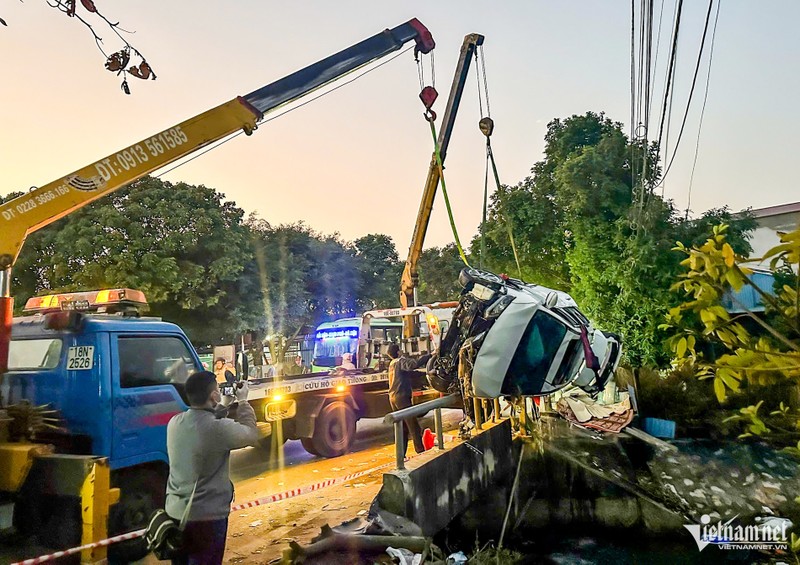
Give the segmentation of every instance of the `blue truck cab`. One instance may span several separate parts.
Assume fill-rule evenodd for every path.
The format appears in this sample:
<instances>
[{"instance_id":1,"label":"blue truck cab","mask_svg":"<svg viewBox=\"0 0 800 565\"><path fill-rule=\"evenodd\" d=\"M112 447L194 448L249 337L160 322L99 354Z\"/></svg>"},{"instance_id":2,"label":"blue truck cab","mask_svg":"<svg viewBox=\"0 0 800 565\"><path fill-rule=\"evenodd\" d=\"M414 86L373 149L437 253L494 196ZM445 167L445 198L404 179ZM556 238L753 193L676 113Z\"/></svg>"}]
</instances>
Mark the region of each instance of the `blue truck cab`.
<instances>
[{"instance_id":1,"label":"blue truck cab","mask_svg":"<svg viewBox=\"0 0 800 565\"><path fill-rule=\"evenodd\" d=\"M188 338L178 326L153 318L139 317L130 304L145 296L128 289L116 289L111 296L97 293L77 293L39 297L39 313L14 319L9 356L9 371L5 376L2 392L9 404L38 406L47 405L53 420L39 421L29 440L53 445L57 454L105 456L110 462L112 486L120 487L121 495L109 518L109 533L114 534L144 527L151 512L163 503L168 467L165 427L172 416L187 409L183 385L190 374L203 368ZM57 538L44 540L48 546L68 545L80 539L80 510L58 484L59 473L53 470L54 463L43 460L40 465L34 463L15 509L15 525L26 530L49 532ZM77 525L77 530L69 532L62 526L57 534L55 521ZM89 312L98 309L98 294L101 301L106 299L105 313Z\"/></svg>"}]
</instances>

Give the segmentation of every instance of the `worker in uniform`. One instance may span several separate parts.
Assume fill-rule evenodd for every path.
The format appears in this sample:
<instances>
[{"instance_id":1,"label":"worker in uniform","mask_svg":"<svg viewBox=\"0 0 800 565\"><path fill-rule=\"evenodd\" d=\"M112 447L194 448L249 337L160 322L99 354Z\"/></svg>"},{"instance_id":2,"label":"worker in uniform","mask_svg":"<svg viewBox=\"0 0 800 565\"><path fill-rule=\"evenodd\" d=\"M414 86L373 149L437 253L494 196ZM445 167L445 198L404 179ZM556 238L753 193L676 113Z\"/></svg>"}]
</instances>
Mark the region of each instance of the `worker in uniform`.
<instances>
[{"instance_id":1,"label":"worker in uniform","mask_svg":"<svg viewBox=\"0 0 800 565\"><path fill-rule=\"evenodd\" d=\"M185 391L191 408L172 417L167 426L167 446L169 462L169 476L167 485L165 510L170 517L179 522L186 519L183 535L184 544L181 556L172 560L173 565L217 565L222 563L226 540L229 514L234 492L229 473L230 450L256 444L259 438L254 410L247 401L248 385L244 380L235 393L238 406L235 419L216 417L215 407L224 403L214 372L202 371L191 375L185 382Z\"/></svg>"},{"instance_id":2,"label":"worker in uniform","mask_svg":"<svg viewBox=\"0 0 800 565\"><path fill-rule=\"evenodd\" d=\"M389 382L389 398L392 409L395 411L412 406L412 396L413 382L415 378L425 378L425 372L416 370L425 365L432 355L426 354L417 358L412 358L405 355L401 356L398 344L393 343L388 346L387 353L391 360L388 368ZM421 453L425 451L420 427L416 417L412 417L403 420L403 434L404 452L408 449L409 434L413 442L416 453Z\"/></svg>"}]
</instances>

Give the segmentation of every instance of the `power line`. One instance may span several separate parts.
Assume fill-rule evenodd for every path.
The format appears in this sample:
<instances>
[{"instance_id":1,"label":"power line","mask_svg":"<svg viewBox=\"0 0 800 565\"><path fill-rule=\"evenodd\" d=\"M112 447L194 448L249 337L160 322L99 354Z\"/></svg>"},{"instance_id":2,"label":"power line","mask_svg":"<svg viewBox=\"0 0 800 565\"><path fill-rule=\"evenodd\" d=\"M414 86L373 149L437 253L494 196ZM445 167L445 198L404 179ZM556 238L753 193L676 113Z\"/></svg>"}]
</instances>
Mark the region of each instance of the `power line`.
<instances>
[{"instance_id":1,"label":"power line","mask_svg":"<svg viewBox=\"0 0 800 565\"><path fill-rule=\"evenodd\" d=\"M685 127L695 87L703 52L711 15L714 0L709 0L709 4L706 17L703 34L694 73L691 87L684 114L678 137L676 141L672 156L663 174L661 181L663 183L674 162Z\"/></svg>"},{"instance_id":2,"label":"power line","mask_svg":"<svg viewBox=\"0 0 800 565\"><path fill-rule=\"evenodd\" d=\"M690 208L693 180L699 152L699 146L705 109L708 97L711 71L717 26L721 2L721 0L718 0L709 51L708 67L703 102L700 115L698 131L692 168L690 178L687 197L687 205L685 213L685 219L688 219Z\"/></svg>"},{"instance_id":3,"label":"power line","mask_svg":"<svg viewBox=\"0 0 800 565\"><path fill-rule=\"evenodd\" d=\"M682 12L683 0L678 0L677 9L673 31L672 43L667 73L664 94L662 110L659 126L659 132L657 150L657 158L660 153L660 149L662 142L668 102L671 96L671 88L673 80L673 75L677 51L677 46Z\"/></svg>"}]
</instances>

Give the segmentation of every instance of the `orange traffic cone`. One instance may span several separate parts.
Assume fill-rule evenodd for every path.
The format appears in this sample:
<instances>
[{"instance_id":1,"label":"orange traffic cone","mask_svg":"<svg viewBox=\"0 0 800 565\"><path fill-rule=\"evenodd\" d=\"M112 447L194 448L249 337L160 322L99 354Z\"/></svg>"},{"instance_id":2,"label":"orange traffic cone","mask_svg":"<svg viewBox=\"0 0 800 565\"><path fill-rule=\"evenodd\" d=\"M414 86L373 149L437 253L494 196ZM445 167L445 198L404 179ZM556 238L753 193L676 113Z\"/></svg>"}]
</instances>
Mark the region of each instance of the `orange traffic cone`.
<instances>
[{"instance_id":1,"label":"orange traffic cone","mask_svg":"<svg viewBox=\"0 0 800 565\"><path fill-rule=\"evenodd\" d=\"M434 433L429 429L431 428L427 428L423 431L422 438L423 446L426 451L434 447L435 443L435 437Z\"/></svg>"}]
</instances>

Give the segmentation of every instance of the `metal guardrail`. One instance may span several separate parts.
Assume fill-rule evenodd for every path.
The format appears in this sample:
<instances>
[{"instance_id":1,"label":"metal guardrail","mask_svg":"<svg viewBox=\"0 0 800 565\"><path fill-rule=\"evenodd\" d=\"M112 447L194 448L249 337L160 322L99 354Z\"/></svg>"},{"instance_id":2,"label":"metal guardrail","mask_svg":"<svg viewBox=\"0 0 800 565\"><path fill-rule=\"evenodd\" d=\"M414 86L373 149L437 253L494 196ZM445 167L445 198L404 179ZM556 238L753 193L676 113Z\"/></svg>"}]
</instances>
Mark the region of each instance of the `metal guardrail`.
<instances>
[{"instance_id":1,"label":"metal guardrail","mask_svg":"<svg viewBox=\"0 0 800 565\"><path fill-rule=\"evenodd\" d=\"M384 423L394 425L396 460L396 468L400 470L405 468L404 464L406 444L403 440L403 421L409 418L423 416L431 410L435 410L435 424L438 450L444 450L444 441L441 409L444 408L461 406L461 395L453 394L422 403L387 414L384 419Z\"/></svg>"}]
</instances>

